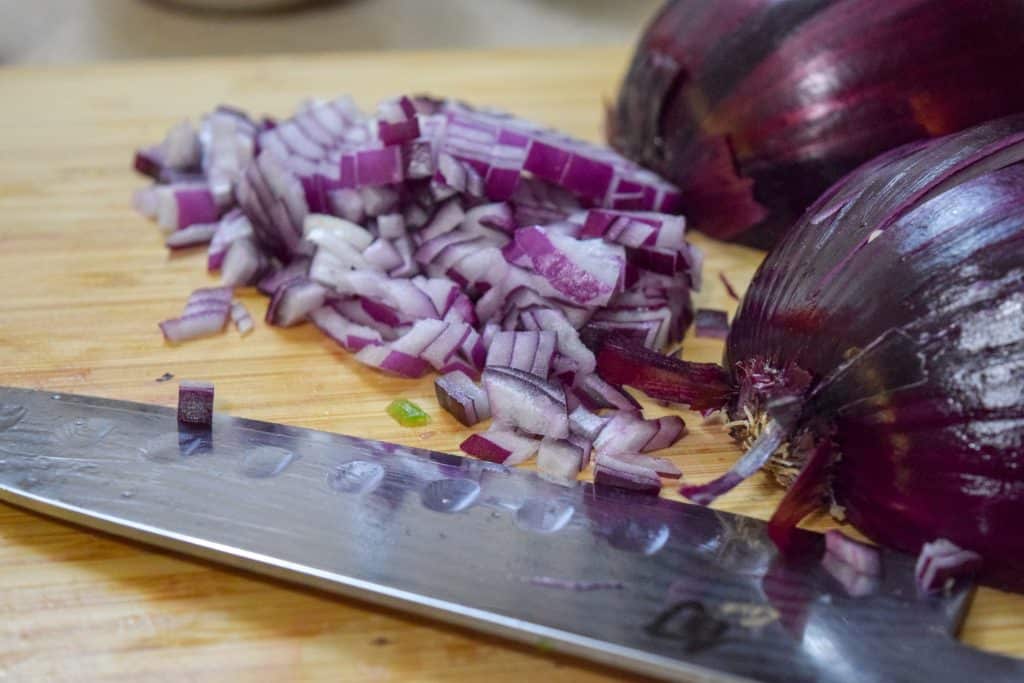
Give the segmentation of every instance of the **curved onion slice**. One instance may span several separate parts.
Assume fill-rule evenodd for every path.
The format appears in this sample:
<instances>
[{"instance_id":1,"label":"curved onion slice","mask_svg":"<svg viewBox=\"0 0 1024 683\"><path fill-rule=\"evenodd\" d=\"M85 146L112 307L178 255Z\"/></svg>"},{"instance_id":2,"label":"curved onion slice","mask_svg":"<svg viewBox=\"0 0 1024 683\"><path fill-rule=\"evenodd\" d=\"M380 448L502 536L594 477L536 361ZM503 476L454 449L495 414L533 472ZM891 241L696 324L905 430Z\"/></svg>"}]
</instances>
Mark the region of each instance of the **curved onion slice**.
<instances>
[{"instance_id":1,"label":"curved onion slice","mask_svg":"<svg viewBox=\"0 0 1024 683\"><path fill-rule=\"evenodd\" d=\"M222 330L230 317L232 294L231 288L227 287L201 288L194 291L189 297L182 315L180 317L163 321L159 326L166 340L175 343L213 334Z\"/></svg>"},{"instance_id":2,"label":"curved onion slice","mask_svg":"<svg viewBox=\"0 0 1024 683\"><path fill-rule=\"evenodd\" d=\"M563 439L569 436L568 418L564 390L559 386L548 382L530 373L514 369L491 366L483 371L483 385L487 393L493 416L497 421L508 424L528 433Z\"/></svg>"},{"instance_id":3,"label":"curved onion slice","mask_svg":"<svg viewBox=\"0 0 1024 683\"><path fill-rule=\"evenodd\" d=\"M235 326L240 335L244 336L253 330L254 326L254 322L248 310L241 301L236 300L231 303L230 316Z\"/></svg>"}]
</instances>

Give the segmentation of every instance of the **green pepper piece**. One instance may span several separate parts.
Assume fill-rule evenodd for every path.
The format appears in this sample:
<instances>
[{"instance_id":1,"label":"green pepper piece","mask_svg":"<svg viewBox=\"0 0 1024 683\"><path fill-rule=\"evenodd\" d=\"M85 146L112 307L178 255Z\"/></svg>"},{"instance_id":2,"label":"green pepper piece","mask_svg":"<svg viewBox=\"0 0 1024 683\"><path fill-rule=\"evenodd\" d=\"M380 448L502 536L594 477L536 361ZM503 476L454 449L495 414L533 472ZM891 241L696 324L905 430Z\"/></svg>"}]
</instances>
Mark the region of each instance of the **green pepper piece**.
<instances>
[{"instance_id":1,"label":"green pepper piece","mask_svg":"<svg viewBox=\"0 0 1024 683\"><path fill-rule=\"evenodd\" d=\"M402 426L407 427L416 427L426 425L430 420L429 415L422 410L419 406L405 399L396 399L387 406L387 413L397 422Z\"/></svg>"}]
</instances>

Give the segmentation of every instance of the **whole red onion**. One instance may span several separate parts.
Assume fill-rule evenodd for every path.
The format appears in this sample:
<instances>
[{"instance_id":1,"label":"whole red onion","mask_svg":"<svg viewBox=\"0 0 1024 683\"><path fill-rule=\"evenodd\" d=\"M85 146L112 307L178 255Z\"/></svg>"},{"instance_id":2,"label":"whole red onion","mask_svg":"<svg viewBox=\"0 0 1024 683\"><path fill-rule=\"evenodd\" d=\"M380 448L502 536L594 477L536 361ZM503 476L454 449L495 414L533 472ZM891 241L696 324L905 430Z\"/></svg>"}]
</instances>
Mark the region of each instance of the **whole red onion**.
<instances>
[{"instance_id":1,"label":"whole red onion","mask_svg":"<svg viewBox=\"0 0 1024 683\"><path fill-rule=\"evenodd\" d=\"M684 200L683 211L695 226L713 236L768 248L819 194L851 169L881 152L910 141L947 134L1004 115L1024 111L1024 90L1016 85L1018 67L1024 60L1024 2L1017 0L672 0L664 6L643 35L608 121L609 139L616 148L680 185Z\"/></svg>"},{"instance_id":2,"label":"whole red onion","mask_svg":"<svg viewBox=\"0 0 1024 683\"><path fill-rule=\"evenodd\" d=\"M735 421L734 433L751 447L727 475L706 484L685 486L683 494L706 504L764 466L790 488L771 521L772 536L784 549L798 538L789 532L809 512L827 503L875 541L913 553L940 537L982 557L985 579L1024 591L1024 366L1024 114L1017 114L938 139L912 143L888 152L860 167L823 195L768 255L751 282L732 325L722 366L689 363L629 347L623 340L605 341L597 355L599 372L606 381L630 384L657 398L687 403L698 409L726 408Z\"/></svg>"}]
</instances>

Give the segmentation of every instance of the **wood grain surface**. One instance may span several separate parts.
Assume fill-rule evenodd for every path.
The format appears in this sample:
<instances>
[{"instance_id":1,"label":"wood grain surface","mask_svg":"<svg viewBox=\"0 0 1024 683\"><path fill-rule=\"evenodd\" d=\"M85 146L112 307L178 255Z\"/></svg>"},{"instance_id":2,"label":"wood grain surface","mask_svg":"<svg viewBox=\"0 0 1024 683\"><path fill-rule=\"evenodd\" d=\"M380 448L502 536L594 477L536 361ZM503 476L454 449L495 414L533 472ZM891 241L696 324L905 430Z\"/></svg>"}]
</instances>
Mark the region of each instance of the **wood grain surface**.
<instances>
[{"instance_id":1,"label":"wood grain surface","mask_svg":"<svg viewBox=\"0 0 1024 683\"><path fill-rule=\"evenodd\" d=\"M620 48L555 52L417 53L130 63L85 67L0 69L0 383L174 405L177 383L154 381L164 373L216 382L218 411L454 452L467 431L435 406L431 381L388 379L353 362L309 326L277 330L261 324L245 339L232 332L175 347L164 345L155 322L177 314L191 289L209 283L203 250L172 257L164 249L157 229L129 209L129 192L143 183L128 170L132 148L157 141L170 124L226 101L258 112L287 115L302 98L350 92L365 106L396 92L429 91L499 106L591 139L599 139L603 99L610 98L628 53ZM600 681L623 680L621 673L422 620L297 588L147 548L0 505L0 677L16 680L63 680ZM996 651L1024 656L1024 596L980 590L962 635L967 642ZM691 433L669 453L690 480L700 481L723 472L738 454L720 427L686 414ZM760 257L759 252L693 237L708 253L704 288L697 305L733 308L717 278L721 270L740 288L746 285ZM722 508L766 519L781 494L759 475L716 503ZM426 428L400 429L383 411L394 397L410 398L429 410L433 421ZM688 339L687 358L718 360L721 343ZM266 303L254 293L242 295L255 316L261 317ZM822 514L806 524L820 530L834 524Z\"/></svg>"}]
</instances>

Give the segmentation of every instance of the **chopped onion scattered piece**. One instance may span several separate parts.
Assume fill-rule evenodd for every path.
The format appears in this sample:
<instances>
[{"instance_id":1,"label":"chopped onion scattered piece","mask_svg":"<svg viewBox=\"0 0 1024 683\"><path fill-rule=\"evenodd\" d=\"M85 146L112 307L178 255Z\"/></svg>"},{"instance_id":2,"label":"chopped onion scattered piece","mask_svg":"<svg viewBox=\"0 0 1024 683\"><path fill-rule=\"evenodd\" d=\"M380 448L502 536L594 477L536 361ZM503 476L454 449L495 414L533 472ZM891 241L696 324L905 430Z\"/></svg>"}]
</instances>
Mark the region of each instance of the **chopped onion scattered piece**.
<instances>
[{"instance_id":1,"label":"chopped onion scattered piece","mask_svg":"<svg viewBox=\"0 0 1024 683\"><path fill-rule=\"evenodd\" d=\"M881 570L881 561L880 554L877 548L854 540L837 530L828 530L825 535L826 552L835 556L843 562L861 573L875 575L879 574Z\"/></svg>"},{"instance_id":2,"label":"chopped onion scattered piece","mask_svg":"<svg viewBox=\"0 0 1024 683\"><path fill-rule=\"evenodd\" d=\"M468 454L478 458L510 466L521 464L533 457L540 445L540 440L519 433L512 429L497 426L493 426L488 430L481 433L473 434L460 444L460 449Z\"/></svg>"},{"instance_id":3,"label":"chopped onion scattered piece","mask_svg":"<svg viewBox=\"0 0 1024 683\"><path fill-rule=\"evenodd\" d=\"M214 385L209 382L186 380L181 380L179 384L177 417L179 423L196 426L207 427L212 426L214 395Z\"/></svg>"},{"instance_id":4,"label":"chopped onion scattered piece","mask_svg":"<svg viewBox=\"0 0 1024 683\"><path fill-rule=\"evenodd\" d=\"M915 567L915 576L920 592L931 593L947 590L959 579L972 577L980 571L983 563L980 555L972 551L963 549L946 539L939 539L923 545Z\"/></svg>"},{"instance_id":5,"label":"chopped onion scattered piece","mask_svg":"<svg viewBox=\"0 0 1024 683\"><path fill-rule=\"evenodd\" d=\"M711 309L697 309L695 316L694 324L695 332L695 336L704 338L725 339L729 330L728 317L726 311Z\"/></svg>"},{"instance_id":6,"label":"chopped onion scattered piece","mask_svg":"<svg viewBox=\"0 0 1024 683\"><path fill-rule=\"evenodd\" d=\"M221 287L219 288L200 288L191 294L180 317L163 321L159 325L166 340L175 343L213 334L222 330L230 317L232 294L231 288Z\"/></svg>"},{"instance_id":7,"label":"chopped onion scattered piece","mask_svg":"<svg viewBox=\"0 0 1024 683\"><path fill-rule=\"evenodd\" d=\"M461 423L467 426L472 426L490 417L490 409L487 394L462 371L452 371L438 377L435 381L435 387L438 403Z\"/></svg>"},{"instance_id":8,"label":"chopped onion scattered piece","mask_svg":"<svg viewBox=\"0 0 1024 683\"><path fill-rule=\"evenodd\" d=\"M650 470L642 473L631 471L623 471L605 465L597 464L594 470L594 483L598 486L605 486L633 491L641 494L658 495L661 489L661 483L656 473Z\"/></svg>"},{"instance_id":9,"label":"chopped onion scattered piece","mask_svg":"<svg viewBox=\"0 0 1024 683\"><path fill-rule=\"evenodd\" d=\"M245 305L240 301L234 300L231 305L230 315L238 332L243 336L251 332L254 327L254 321Z\"/></svg>"},{"instance_id":10,"label":"chopped onion scattered piece","mask_svg":"<svg viewBox=\"0 0 1024 683\"><path fill-rule=\"evenodd\" d=\"M567 438L569 434L568 416L564 391L561 386L550 383L530 373L510 368L491 366L483 371L483 384L487 393L492 413L496 420L528 433L559 439Z\"/></svg>"},{"instance_id":11,"label":"chopped onion scattered piece","mask_svg":"<svg viewBox=\"0 0 1024 683\"><path fill-rule=\"evenodd\" d=\"M540 444L537 457L537 468L542 477L551 482L563 485L569 485L575 481L584 464L584 452L581 447L566 439L560 439L544 438Z\"/></svg>"},{"instance_id":12,"label":"chopped onion scattered piece","mask_svg":"<svg viewBox=\"0 0 1024 683\"><path fill-rule=\"evenodd\" d=\"M644 475L652 472L661 477L673 479L681 478L682 473L675 464L666 459L633 452L614 452L602 451L595 445L597 451L596 464L621 472L628 472L639 475Z\"/></svg>"}]
</instances>

